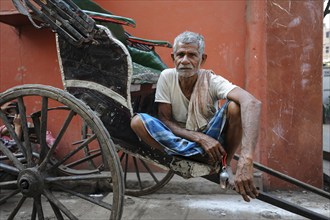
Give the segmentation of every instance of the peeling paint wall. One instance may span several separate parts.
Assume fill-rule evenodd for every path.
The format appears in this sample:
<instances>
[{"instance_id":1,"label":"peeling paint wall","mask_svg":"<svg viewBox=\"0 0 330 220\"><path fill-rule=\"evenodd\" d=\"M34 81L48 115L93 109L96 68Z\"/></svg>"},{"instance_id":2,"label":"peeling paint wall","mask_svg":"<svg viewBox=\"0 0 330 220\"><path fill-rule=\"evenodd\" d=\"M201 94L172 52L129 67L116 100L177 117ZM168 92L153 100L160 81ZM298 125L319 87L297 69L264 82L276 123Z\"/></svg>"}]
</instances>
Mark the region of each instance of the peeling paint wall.
<instances>
[{"instance_id":1,"label":"peeling paint wall","mask_svg":"<svg viewBox=\"0 0 330 220\"><path fill-rule=\"evenodd\" d=\"M322 97L321 93L322 89L322 24L323 22L322 1L305 1L269 0L267 3L267 115L268 119L267 134L267 149L264 156L267 158L268 166L308 183L319 187L322 186L322 120L321 109ZM270 178L268 183L271 188L284 186L277 179Z\"/></svg>"}]
</instances>

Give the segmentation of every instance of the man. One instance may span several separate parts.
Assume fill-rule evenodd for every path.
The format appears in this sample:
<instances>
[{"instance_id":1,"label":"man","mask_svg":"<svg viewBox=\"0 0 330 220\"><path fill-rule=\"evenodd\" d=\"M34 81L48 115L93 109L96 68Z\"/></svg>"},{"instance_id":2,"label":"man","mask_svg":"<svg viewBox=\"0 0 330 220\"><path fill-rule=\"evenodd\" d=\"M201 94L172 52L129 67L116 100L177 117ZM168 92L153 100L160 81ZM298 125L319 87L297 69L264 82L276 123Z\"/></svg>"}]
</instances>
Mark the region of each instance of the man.
<instances>
[{"instance_id":1,"label":"man","mask_svg":"<svg viewBox=\"0 0 330 220\"><path fill-rule=\"evenodd\" d=\"M0 110L4 112L7 118L7 119L12 126L16 134L18 139L21 139L22 135L21 118L19 113L18 115L18 109L17 102L8 102L1 106ZM15 152L18 150L17 145L14 139L11 137L7 128L5 125L1 125L0 128L0 142L1 142L9 149L13 152Z\"/></svg>"},{"instance_id":2,"label":"man","mask_svg":"<svg viewBox=\"0 0 330 220\"><path fill-rule=\"evenodd\" d=\"M22 135L21 120L20 114L18 113L18 109L17 102L8 102L1 106L1 112L2 110L5 114L8 120L12 125L17 136L20 139ZM3 126L0 126L0 137L3 138L9 139L9 132L6 126L5 125L1 125Z\"/></svg>"},{"instance_id":3,"label":"man","mask_svg":"<svg viewBox=\"0 0 330 220\"><path fill-rule=\"evenodd\" d=\"M176 37L171 55L176 69L167 69L162 72L157 84L155 100L158 104L158 119L142 113L134 116L131 121L131 126L135 133L148 145L173 155L192 156L199 154L206 154L212 162L221 161L224 157L229 165L237 149L241 147L241 155L237 165L235 179L229 181L235 186L235 190L240 193L245 201L250 201L249 197L254 199L258 194L253 182L253 153L257 142L261 107L261 103L248 92L234 85L222 77L214 74L209 70L199 69L206 60L207 56L204 52L205 45L203 36L192 32L185 32ZM229 100L217 111L217 102L220 98Z\"/></svg>"}]
</instances>

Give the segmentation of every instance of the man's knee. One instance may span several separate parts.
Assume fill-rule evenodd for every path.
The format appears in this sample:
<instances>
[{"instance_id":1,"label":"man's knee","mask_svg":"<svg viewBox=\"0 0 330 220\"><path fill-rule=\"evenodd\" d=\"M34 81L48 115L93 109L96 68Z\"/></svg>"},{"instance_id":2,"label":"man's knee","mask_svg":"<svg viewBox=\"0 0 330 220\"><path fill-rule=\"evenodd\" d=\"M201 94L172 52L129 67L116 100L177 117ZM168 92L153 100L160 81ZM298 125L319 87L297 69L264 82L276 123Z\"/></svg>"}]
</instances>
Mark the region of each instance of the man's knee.
<instances>
[{"instance_id":1,"label":"man's knee","mask_svg":"<svg viewBox=\"0 0 330 220\"><path fill-rule=\"evenodd\" d=\"M141 119L139 115L135 115L131 120L130 125L132 129L136 132L137 130L138 132L141 127L142 123Z\"/></svg>"},{"instance_id":2,"label":"man's knee","mask_svg":"<svg viewBox=\"0 0 330 220\"><path fill-rule=\"evenodd\" d=\"M240 122L241 118L241 112L240 105L235 102L231 101L228 105L227 114L228 118L234 120L239 120Z\"/></svg>"}]
</instances>

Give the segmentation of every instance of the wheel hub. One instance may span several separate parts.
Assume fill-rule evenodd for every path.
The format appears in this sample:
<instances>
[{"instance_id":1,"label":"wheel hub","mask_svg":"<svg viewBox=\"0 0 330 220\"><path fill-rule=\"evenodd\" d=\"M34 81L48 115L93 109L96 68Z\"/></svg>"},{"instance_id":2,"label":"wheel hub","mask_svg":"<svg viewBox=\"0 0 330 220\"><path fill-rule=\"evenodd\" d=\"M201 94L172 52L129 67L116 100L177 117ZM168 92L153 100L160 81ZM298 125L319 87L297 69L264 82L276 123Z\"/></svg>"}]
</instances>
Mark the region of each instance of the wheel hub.
<instances>
[{"instance_id":1,"label":"wheel hub","mask_svg":"<svg viewBox=\"0 0 330 220\"><path fill-rule=\"evenodd\" d=\"M21 190L22 194L23 194L29 197L33 197L39 195L43 192L44 186L44 182L39 171L35 168L27 168L20 173L17 181L18 187Z\"/></svg>"}]
</instances>

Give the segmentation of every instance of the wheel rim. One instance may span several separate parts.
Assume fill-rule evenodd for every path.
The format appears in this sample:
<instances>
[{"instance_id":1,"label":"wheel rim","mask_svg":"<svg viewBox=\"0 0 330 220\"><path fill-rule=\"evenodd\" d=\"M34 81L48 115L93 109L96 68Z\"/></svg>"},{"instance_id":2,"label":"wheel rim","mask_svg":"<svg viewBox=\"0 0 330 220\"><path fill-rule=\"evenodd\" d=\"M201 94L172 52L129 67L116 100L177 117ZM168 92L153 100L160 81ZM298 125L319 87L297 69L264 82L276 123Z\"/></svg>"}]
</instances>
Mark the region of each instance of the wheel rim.
<instances>
[{"instance_id":1,"label":"wheel rim","mask_svg":"<svg viewBox=\"0 0 330 220\"><path fill-rule=\"evenodd\" d=\"M12 197L18 198L18 202L13 207L8 214L8 219L16 218L18 212L28 206L26 200L34 200L30 213L31 219L43 219L50 215L62 220L64 216L70 219L86 218L80 212L65 202L65 197L76 198L82 205L91 206L100 209L113 219L120 219L122 214L124 185L120 163L113 144L108 133L99 119L86 105L69 94L61 90L46 86L36 85L28 85L13 88L1 94L0 105L2 106L9 101L17 101L22 123L22 138L18 138L2 111L0 124L5 124L11 136L17 144L16 148L9 148L0 142L0 172L12 178L0 178L0 188L5 189L5 193L1 192L0 205ZM93 136L83 139L76 128L85 122L93 132ZM34 124L35 138L31 139L29 124ZM50 138L48 131L52 131L54 138Z\"/></svg>"},{"instance_id":2,"label":"wheel rim","mask_svg":"<svg viewBox=\"0 0 330 220\"><path fill-rule=\"evenodd\" d=\"M122 150L118 150L118 155L119 155L123 171L125 187L125 194L133 196L141 196L150 194L155 192L160 189L164 186L173 178L174 172L170 170L166 170L161 168L153 163L139 158L134 156L133 155Z\"/></svg>"}]
</instances>

